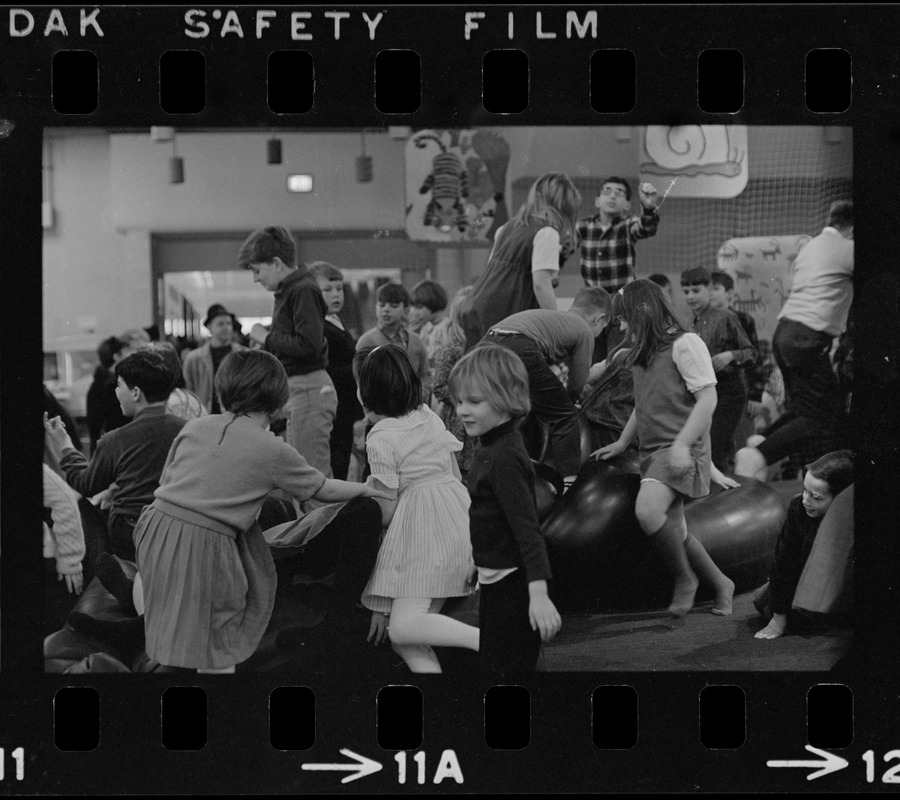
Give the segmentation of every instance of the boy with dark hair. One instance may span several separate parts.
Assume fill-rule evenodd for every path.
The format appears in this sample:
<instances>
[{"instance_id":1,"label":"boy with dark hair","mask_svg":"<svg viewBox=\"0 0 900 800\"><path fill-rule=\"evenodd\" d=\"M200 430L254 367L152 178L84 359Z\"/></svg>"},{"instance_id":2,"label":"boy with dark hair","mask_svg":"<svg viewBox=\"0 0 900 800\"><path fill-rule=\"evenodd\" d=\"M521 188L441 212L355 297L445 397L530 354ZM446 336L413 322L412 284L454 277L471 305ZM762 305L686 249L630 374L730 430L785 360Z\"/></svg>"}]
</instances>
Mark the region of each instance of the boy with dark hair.
<instances>
[{"instance_id":1,"label":"boy with dark hair","mask_svg":"<svg viewBox=\"0 0 900 800\"><path fill-rule=\"evenodd\" d=\"M757 353L744 332L735 315L730 312L713 308L710 302L710 274L705 268L698 266L681 272L681 285L686 302L693 315L691 330L699 335L708 348L716 375L717 404L713 414L710 432L712 461L719 469L727 470L733 451L732 441L741 416L747 405L747 391L742 376L741 368L755 363Z\"/></svg>"},{"instance_id":2,"label":"boy with dark hair","mask_svg":"<svg viewBox=\"0 0 900 800\"><path fill-rule=\"evenodd\" d=\"M330 454L330 436L338 403L337 395L331 378L326 370L328 363L328 348L324 332L327 309L321 290L306 265L296 266L296 250L290 234L284 227L273 226L254 231L243 244L238 256L239 267L252 271L254 281L275 294L271 331L258 323L252 327L249 336L281 361L288 375L290 395L284 410L287 421L287 441L315 468L330 478L332 474Z\"/></svg>"},{"instance_id":3,"label":"boy with dark hair","mask_svg":"<svg viewBox=\"0 0 900 800\"><path fill-rule=\"evenodd\" d=\"M135 418L124 426L102 436L90 463L74 446L58 417L45 420L45 428L51 440L60 452L60 466L70 486L86 498L96 495L114 484L108 523L110 549L116 556L133 561L136 557L132 534L143 507L152 503L172 443L186 421L165 412L165 405L176 379L160 353L143 349L117 362L115 369L117 380L116 394L124 415Z\"/></svg>"},{"instance_id":4,"label":"boy with dark hair","mask_svg":"<svg viewBox=\"0 0 900 800\"><path fill-rule=\"evenodd\" d=\"M352 371L352 363L355 350L355 340L338 315L344 305L344 281L342 272L330 263L318 261L309 264L309 270L316 280L323 295L327 309L324 332L328 347L329 364L327 370L332 379L338 398L338 406L330 438L331 461L334 478L347 479L353 443L355 423L363 418L363 411L357 397L357 384Z\"/></svg>"},{"instance_id":5,"label":"boy with dark hair","mask_svg":"<svg viewBox=\"0 0 900 800\"><path fill-rule=\"evenodd\" d=\"M711 272L710 295L710 304L712 308L729 311L736 316L751 344L757 352L757 361L743 369L748 391L748 413L752 418L761 413L762 407L763 393L774 362L771 356L771 348L768 342L764 343L769 353L765 354L758 339L755 322L749 314L733 307L734 293L734 279L726 272L718 270Z\"/></svg>"},{"instance_id":6,"label":"boy with dark hair","mask_svg":"<svg viewBox=\"0 0 900 800\"><path fill-rule=\"evenodd\" d=\"M579 220L577 227L580 243L580 261L581 273L586 286L599 286L611 293L616 292L635 279L635 244L637 240L655 235L659 221L658 210L659 201L657 189L651 183L642 183L639 188L642 211L640 216L630 214L632 193L630 183L623 177L610 176L604 182L594 202L597 212L595 216ZM606 329L596 340L593 356L594 363L603 360L620 339L618 330Z\"/></svg>"},{"instance_id":7,"label":"boy with dark hair","mask_svg":"<svg viewBox=\"0 0 900 800\"><path fill-rule=\"evenodd\" d=\"M439 321L440 316L447 306L448 302L447 292L439 283L426 279L417 283L410 292L410 329L422 335L428 325L432 326Z\"/></svg>"},{"instance_id":8,"label":"boy with dark hair","mask_svg":"<svg viewBox=\"0 0 900 800\"><path fill-rule=\"evenodd\" d=\"M637 240L655 235L659 221L657 208L659 204L658 191L650 183L642 183L639 188L642 211L640 216L630 214L632 190L627 179L611 176L605 180L594 202L598 212L594 217L580 219L577 228L581 243L581 273L586 286L600 286L610 292L617 291L635 278L634 266L635 260L634 245Z\"/></svg>"},{"instance_id":9,"label":"boy with dark hair","mask_svg":"<svg viewBox=\"0 0 900 800\"><path fill-rule=\"evenodd\" d=\"M410 303L410 295L402 285L395 283L385 283L376 292L376 326L363 334L357 342L356 347L357 351L392 343L399 345L406 351L422 384L422 402L428 403L431 393L432 377L426 349L420 337L406 328L404 324Z\"/></svg>"},{"instance_id":10,"label":"boy with dark hair","mask_svg":"<svg viewBox=\"0 0 900 800\"><path fill-rule=\"evenodd\" d=\"M574 400L579 397L589 375L594 340L603 330L609 321L611 297L602 287L586 287L579 292L569 310L532 309L512 314L491 327L479 344L499 345L515 352L523 362L528 373L531 408L536 418L549 427L551 465L565 478L574 478L581 465L580 437ZM568 382L565 388L548 365L563 363L569 365Z\"/></svg>"},{"instance_id":11,"label":"boy with dark hair","mask_svg":"<svg viewBox=\"0 0 900 800\"><path fill-rule=\"evenodd\" d=\"M447 291L438 283L427 279L415 284L410 293L409 330L419 335L425 346L429 361L429 365L433 370L435 356L438 349L446 345L449 319L443 315L448 303Z\"/></svg>"},{"instance_id":12,"label":"boy with dark hair","mask_svg":"<svg viewBox=\"0 0 900 800\"><path fill-rule=\"evenodd\" d=\"M655 283L663 289L663 291L670 303L674 304L674 291L670 279L665 275L661 273L655 273L648 276L649 280Z\"/></svg>"}]
</instances>

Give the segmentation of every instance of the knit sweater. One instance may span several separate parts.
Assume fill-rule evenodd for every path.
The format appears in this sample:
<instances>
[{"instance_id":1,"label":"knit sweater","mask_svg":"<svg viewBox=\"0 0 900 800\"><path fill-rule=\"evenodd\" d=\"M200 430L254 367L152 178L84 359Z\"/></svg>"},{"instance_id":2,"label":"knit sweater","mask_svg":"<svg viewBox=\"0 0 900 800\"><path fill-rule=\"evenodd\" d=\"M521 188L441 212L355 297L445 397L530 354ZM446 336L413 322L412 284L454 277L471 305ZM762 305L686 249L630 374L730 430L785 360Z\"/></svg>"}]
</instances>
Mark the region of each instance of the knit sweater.
<instances>
[{"instance_id":1,"label":"knit sweater","mask_svg":"<svg viewBox=\"0 0 900 800\"><path fill-rule=\"evenodd\" d=\"M552 578L545 544L539 529L534 483L535 473L517 426L518 420L513 419L482 435L473 456L466 482L471 497L470 524L474 562L476 566L494 569L524 568L528 582Z\"/></svg>"},{"instance_id":2,"label":"knit sweater","mask_svg":"<svg viewBox=\"0 0 900 800\"><path fill-rule=\"evenodd\" d=\"M60 465L69 485L84 497L91 497L115 483L117 487L112 498L110 520L120 514L138 514L144 506L152 502L172 442L185 424L184 420L166 413L163 405L142 409L130 423L101 437L90 463L80 452L69 447L61 452Z\"/></svg>"},{"instance_id":3,"label":"knit sweater","mask_svg":"<svg viewBox=\"0 0 900 800\"><path fill-rule=\"evenodd\" d=\"M43 506L51 510L52 530L45 525L44 554L47 558L55 558L57 571L61 575L77 574L82 571L82 562L85 555L85 540L77 496L73 491L47 464L43 464Z\"/></svg>"},{"instance_id":4,"label":"knit sweater","mask_svg":"<svg viewBox=\"0 0 900 800\"><path fill-rule=\"evenodd\" d=\"M326 477L312 466L291 446L247 417L226 413L219 415L209 415L192 420L185 425L171 447L155 497L217 521L237 531L247 530L254 522L266 496L275 489L281 489L302 501L307 500L322 488Z\"/></svg>"}]
</instances>

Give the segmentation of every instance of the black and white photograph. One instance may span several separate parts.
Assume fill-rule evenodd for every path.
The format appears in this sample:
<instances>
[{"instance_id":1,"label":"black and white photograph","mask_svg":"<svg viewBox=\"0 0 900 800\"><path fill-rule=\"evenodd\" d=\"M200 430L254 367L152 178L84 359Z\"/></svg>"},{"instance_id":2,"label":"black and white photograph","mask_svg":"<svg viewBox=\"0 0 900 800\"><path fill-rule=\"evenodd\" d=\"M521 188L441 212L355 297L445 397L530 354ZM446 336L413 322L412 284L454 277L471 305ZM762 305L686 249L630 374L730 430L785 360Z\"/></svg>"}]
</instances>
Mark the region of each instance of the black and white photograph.
<instances>
[{"instance_id":1,"label":"black and white photograph","mask_svg":"<svg viewBox=\"0 0 900 800\"><path fill-rule=\"evenodd\" d=\"M14 794L241 794L879 791L897 782L900 715L896 510L900 417L896 196L900 141L892 7L810 6L445 6L0 7L0 219L2 303L2 547L0 586L0 786Z\"/></svg>"}]
</instances>

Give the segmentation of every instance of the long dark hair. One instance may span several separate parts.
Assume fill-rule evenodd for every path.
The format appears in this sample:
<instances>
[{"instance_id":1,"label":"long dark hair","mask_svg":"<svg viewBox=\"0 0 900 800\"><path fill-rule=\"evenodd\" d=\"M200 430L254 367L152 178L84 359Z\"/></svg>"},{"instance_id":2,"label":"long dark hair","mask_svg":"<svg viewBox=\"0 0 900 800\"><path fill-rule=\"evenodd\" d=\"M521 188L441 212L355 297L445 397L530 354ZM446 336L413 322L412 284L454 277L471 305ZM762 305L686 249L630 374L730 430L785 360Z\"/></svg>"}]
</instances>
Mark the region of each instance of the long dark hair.
<instances>
[{"instance_id":1,"label":"long dark hair","mask_svg":"<svg viewBox=\"0 0 900 800\"><path fill-rule=\"evenodd\" d=\"M652 281L645 279L640 279L625 285L622 296L622 314L634 343L630 357L632 365L646 368L655 353L687 331L679 321L660 287Z\"/></svg>"}]
</instances>

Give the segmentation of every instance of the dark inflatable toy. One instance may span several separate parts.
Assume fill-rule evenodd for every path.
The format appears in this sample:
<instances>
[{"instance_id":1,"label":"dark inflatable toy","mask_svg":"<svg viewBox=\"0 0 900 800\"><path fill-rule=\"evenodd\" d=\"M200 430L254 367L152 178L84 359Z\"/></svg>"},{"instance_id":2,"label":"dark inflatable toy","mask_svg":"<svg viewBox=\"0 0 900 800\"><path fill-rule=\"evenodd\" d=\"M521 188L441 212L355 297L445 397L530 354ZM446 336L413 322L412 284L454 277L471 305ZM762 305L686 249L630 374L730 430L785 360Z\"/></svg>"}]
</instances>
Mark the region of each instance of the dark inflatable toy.
<instances>
[{"instance_id":1,"label":"dark inflatable toy","mask_svg":"<svg viewBox=\"0 0 900 800\"><path fill-rule=\"evenodd\" d=\"M543 521L554 507L556 503L563 494L564 486L562 477L551 467L536 461L532 461L535 471L535 497L539 520Z\"/></svg>"},{"instance_id":2,"label":"dark inflatable toy","mask_svg":"<svg viewBox=\"0 0 900 800\"><path fill-rule=\"evenodd\" d=\"M575 483L543 519L542 526L554 576L552 594L561 610L622 611L664 607L671 598L671 579L645 534L641 531L633 511L640 483L638 453L630 452L608 461L588 461L582 468ZM686 502L685 515L689 531L701 542L720 569L735 582L738 593L758 586L766 580L772 553L787 511L779 494L761 481L740 477L740 488L724 490L714 486L709 496ZM702 584L697 599L709 598Z\"/></svg>"}]
</instances>

